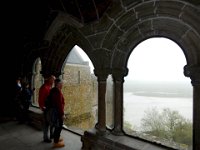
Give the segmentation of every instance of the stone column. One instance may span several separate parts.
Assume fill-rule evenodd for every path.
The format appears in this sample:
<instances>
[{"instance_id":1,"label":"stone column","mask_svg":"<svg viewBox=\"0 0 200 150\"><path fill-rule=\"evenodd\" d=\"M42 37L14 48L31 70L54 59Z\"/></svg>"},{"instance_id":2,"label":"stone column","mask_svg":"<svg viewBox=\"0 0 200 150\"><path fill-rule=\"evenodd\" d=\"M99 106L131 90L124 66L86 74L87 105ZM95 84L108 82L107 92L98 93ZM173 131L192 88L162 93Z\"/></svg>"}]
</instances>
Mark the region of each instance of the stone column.
<instances>
[{"instance_id":1,"label":"stone column","mask_svg":"<svg viewBox=\"0 0 200 150\"><path fill-rule=\"evenodd\" d=\"M36 87L35 82L36 72L35 69L32 75L31 84L32 88L35 88ZM36 104L37 100L36 102L36 94L37 93L33 92L32 99L32 103L35 104Z\"/></svg>"},{"instance_id":2,"label":"stone column","mask_svg":"<svg viewBox=\"0 0 200 150\"><path fill-rule=\"evenodd\" d=\"M99 132L98 133L102 134L106 132L106 105L105 101L106 87L106 82L108 75L109 74L107 70L96 70L95 68L94 72L97 77L98 83L98 121L96 125L96 129L97 128Z\"/></svg>"},{"instance_id":3,"label":"stone column","mask_svg":"<svg viewBox=\"0 0 200 150\"><path fill-rule=\"evenodd\" d=\"M114 68L112 76L113 74L114 88L114 127L112 131L113 134L118 135L124 135L123 126L123 92L124 92L123 90L124 76L126 76L128 72L128 69L115 69Z\"/></svg>"},{"instance_id":4,"label":"stone column","mask_svg":"<svg viewBox=\"0 0 200 150\"><path fill-rule=\"evenodd\" d=\"M185 76L189 77L191 78L191 82L193 87L193 150L200 150L200 66L185 66L184 70Z\"/></svg>"}]
</instances>

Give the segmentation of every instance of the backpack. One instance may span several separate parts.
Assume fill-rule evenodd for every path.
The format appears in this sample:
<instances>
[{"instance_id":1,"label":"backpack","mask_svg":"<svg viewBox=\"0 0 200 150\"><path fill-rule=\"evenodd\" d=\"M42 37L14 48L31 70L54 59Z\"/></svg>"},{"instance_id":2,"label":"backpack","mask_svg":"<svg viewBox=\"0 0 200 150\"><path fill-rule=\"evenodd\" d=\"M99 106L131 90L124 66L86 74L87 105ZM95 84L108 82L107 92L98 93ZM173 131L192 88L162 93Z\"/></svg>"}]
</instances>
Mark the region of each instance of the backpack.
<instances>
[{"instance_id":1,"label":"backpack","mask_svg":"<svg viewBox=\"0 0 200 150\"><path fill-rule=\"evenodd\" d=\"M44 104L46 108L46 109L53 108L54 107L53 102L53 98L52 100L53 93L54 95L56 91L57 93L57 87L56 89L55 87L51 89L49 94L46 99Z\"/></svg>"},{"instance_id":2,"label":"backpack","mask_svg":"<svg viewBox=\"0 0 200 150\"><path fill-rule=\"evenodd\" d=\"M52 108L53 107L51 95L50 93L45 100L44 104L46 109Z\"/></svg>"}]
</instances>

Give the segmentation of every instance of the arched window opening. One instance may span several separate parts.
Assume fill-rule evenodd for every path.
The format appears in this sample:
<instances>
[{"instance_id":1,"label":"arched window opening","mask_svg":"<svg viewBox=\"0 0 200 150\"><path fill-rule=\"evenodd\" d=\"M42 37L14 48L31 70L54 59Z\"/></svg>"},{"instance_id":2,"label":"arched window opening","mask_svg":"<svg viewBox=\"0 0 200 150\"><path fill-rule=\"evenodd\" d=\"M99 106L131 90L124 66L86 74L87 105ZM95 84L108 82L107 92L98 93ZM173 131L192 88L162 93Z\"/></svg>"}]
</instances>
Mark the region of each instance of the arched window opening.
<instances>
[{"instance_id":1,"label":"arched window opening","mask_svg":"<svg viewBox=\"0 0 200 150\"><path fill-rule=\"evenodd\" d=\"M64 83L63 88L63 92L65 100L66 105L65 106L65 113L67 114L67 118L64 122L68 129L72 129L76 132L81 132L90 128L94 127L97 121L97 81L96 77L93 72L93 68L94 68L89 58L86 54L81 48L76 45L73 48L68 55L65 61L65 63L63 67L63 73L62 77L65 82Z\"/></svg>"},{"instance_id":2,"label":"arched window opening","mask_svg":"<svg viewBox=\"0 0 200 150\"><path fill-rule=\"evenodd\" d=\"M33 66L33 70L32 83L32 87L36 88L35 89L35 91L33 93L32 100L32 104L35 106L39 106L38 101L38 97L39 89L43 83L44 81L44 80L41 74L40 75L41 68L42 70L41 62L40 58L37 58L35 61L35 62Z\"/></svg>"},{"instance_id":3,"label":"arched window opening","mask_svg":"<svg viewBox=\"0 0 200 150\"><path fill-rule=\"evenodd\" d=\"M128 61L129 75L125 78L124 91L124 130L127 134L140 137L152 141L156 141L168 146L188 150L192 148L192 125L193 127L192 118L193 107L192 96L192 87L189 78L186 78L183 73L183 68L186 64L186 60L182 50L177 44L170 40L165 38L150 38L139 44L133 51Z\"/></svg>"}]
</instances>

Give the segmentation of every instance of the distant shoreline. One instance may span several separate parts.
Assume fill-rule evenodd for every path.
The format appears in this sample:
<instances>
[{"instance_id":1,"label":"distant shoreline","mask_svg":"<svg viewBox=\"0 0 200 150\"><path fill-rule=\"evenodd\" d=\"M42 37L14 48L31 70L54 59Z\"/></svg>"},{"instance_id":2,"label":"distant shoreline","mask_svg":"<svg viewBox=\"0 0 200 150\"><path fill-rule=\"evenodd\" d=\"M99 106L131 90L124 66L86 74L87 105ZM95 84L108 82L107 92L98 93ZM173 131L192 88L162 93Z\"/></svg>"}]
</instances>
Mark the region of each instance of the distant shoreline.
<instances>
[{"instance_id":1,"label":"distant shoreline","mask_svg":"<svg viewBox=\"0 0 200 150\"><path fill-rule=\"evenodd\" d=\"M155 92L132 92L133 95L137 96L152 97L168 98L191 98L191 95L185 94L180 95L180 93L167 93L161 92L163 93Z\"/></svg>"},{"instance_id":2,"label":"distant shoreline","mask_svg":"<svg viewBox=\"0 0 200 150\"><path fill-rule=\"evenodd\" d=\"M124 91L125 93L128 92L133 94L137 96L153 97L157 97L176 98L191 98L192 96L192 87L190 83L186 82L178 82L180 81L168 82L164 81L162 82L158 82L146 81L148 82L142 81L129 81L131 82L126 82L124 85Z\"/></svg>"}]
</instances>

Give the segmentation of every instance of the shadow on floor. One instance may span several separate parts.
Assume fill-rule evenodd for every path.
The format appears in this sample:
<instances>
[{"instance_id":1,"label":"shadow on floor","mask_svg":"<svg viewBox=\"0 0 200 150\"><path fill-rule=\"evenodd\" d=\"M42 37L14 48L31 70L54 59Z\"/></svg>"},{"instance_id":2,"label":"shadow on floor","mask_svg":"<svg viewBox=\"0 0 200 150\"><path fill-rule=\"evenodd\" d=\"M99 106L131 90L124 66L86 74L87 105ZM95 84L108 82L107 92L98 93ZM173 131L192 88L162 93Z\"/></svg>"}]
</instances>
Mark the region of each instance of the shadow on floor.
<instances>
[{"instance_id":1,"label":"shadow on floor","mask_svg":"<svg viewBox=\"0 0 200 150\"><path fill-rule=\"evenodd\" d=\"M9 121L5 122L1 122L0 125L0 150L49 150L53 149L52 150L55 148L52 148L53 142L51 143L45 143L41 140L43 140L43 135L42 131L40 131L28 125L24 124L19 124L18 122L14 121ZM61 148L57 148L55 149L64 150L81 150L82 143L80 139L81 137L77 135L63 129L61 135L63 137L65 145L65 147Z\"/></svg>"}]
</instances>

